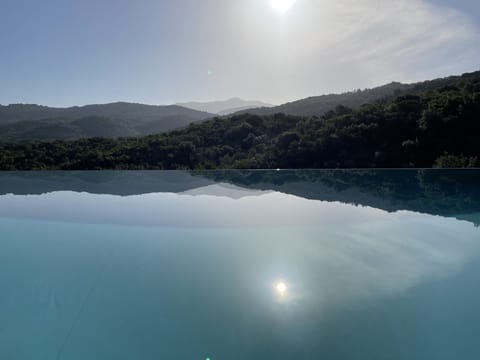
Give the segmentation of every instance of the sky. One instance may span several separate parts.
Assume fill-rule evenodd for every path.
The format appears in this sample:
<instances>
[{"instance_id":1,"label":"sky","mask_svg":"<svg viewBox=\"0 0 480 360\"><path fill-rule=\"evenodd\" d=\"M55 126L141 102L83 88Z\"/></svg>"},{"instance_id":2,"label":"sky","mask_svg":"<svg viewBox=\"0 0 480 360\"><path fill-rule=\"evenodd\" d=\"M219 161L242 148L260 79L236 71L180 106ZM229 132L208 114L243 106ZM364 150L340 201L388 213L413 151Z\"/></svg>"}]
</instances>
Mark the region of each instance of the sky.
<instances>
[{"instance_id":1,"label":"sky","mask_svg":"<svg viewBox=\"0 0 480 360\"><path fill-rule=\"evenodd\" d=\"M65 106L125 101L153 104L168 104L187 101L208 101L239 97L278 104L310 96L367 88L394 81L410 82L480 70L480 2L476 0L295 0L288 11L280 12L271 7L271 0L41 0L0 0L0 104L19 103L35 103L53 106Z\"/></svg>"}]
</instances>

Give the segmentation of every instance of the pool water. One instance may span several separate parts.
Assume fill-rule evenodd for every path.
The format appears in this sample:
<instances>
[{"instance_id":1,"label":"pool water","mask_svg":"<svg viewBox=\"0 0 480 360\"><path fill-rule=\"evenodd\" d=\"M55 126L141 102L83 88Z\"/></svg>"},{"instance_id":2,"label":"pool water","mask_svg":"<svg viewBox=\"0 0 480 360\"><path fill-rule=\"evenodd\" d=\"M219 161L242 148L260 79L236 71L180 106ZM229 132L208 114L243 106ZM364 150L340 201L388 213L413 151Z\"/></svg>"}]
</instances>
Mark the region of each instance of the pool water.
<instances>
[{"instance_id":1,"label":"pool water","mask_svg":"<svg viewBox=\"0 0 480 360\"><path fill-rule=\"evenodd\" d=\"M439 171L409 170L401 171L159 172L100 172L0 173L0 359L103 359L366 359L474 359L480 357L480 185L480 170Z\"/></svg>"}]
</instances>

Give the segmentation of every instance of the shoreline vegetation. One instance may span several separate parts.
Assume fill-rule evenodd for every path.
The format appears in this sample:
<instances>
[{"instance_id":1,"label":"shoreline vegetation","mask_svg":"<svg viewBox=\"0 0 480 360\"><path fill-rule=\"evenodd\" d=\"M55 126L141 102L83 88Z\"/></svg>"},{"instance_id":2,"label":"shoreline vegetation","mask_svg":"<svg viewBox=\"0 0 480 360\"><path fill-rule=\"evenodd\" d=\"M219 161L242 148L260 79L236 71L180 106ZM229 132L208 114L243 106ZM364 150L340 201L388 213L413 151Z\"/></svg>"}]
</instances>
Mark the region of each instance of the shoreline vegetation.
<instances>
[{"instance_id":1,"label":"shoreline vegetation","mask_svg":"<svg viewBox=\"0 0 480 360\"><path fill-rule=\"evenodd\" d=\"M95 170L108 169L129 170L152 169L170 170L177 169L266 169L287 168L291 169L358 168L471 168L480 167L480 72L416 84L376 101L353 108L338 103L330 110L318 115L303 116L281 113L265 114L245 113L193 123L181 129L159 134L140 137L118 138L92 138L70 141L0 143L0 170Z\"/></svg>"}]
</instances>

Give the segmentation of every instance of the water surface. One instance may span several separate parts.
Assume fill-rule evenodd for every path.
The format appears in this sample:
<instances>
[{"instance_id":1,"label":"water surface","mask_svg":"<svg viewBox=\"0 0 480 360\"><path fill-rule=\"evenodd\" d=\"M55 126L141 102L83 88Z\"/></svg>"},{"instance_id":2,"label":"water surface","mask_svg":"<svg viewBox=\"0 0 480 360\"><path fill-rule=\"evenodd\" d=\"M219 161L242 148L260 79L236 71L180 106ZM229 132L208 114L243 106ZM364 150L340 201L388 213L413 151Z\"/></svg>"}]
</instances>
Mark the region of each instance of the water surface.
<instances>
[{"instance_id":1,"label":"water surface","mask_svg":"<svg viewBox=\"0 0 480 360\"><path fill-rule=\"evenodd\" d=\"M280 172L94 172L0 173L0 359L382 359L472 359L480 356L478 337L480 330L480 275L480 171L284 171ZM279 282L287 287L283 294L277 290Z\"/></svg>"}]
</instances>

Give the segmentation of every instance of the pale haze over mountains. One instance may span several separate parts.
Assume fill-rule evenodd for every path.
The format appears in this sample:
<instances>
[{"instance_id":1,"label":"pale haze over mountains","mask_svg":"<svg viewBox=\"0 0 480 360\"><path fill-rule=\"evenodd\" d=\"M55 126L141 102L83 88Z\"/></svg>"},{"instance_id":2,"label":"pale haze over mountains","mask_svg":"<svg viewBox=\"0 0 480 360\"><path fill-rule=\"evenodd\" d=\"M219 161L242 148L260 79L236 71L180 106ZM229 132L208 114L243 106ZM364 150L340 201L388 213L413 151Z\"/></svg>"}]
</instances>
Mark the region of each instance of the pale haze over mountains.
<instances>
[{"instance_id":1,"label":"pale haze over mountains","mask_svg":"<svg viewBox=\"0 0 480 360\"><path fill-rule=\"evenodd\" d=\"M206 112L212 113L220 115L228 115L240 111L255 108L265 107L269 108L275 106L261 101L253 101L245 100L238 98L232 98L227 100L222 101L202 102L193 102L181 103L177 104L177 105L196 110Z\"/></svg>"}]
</instances>

